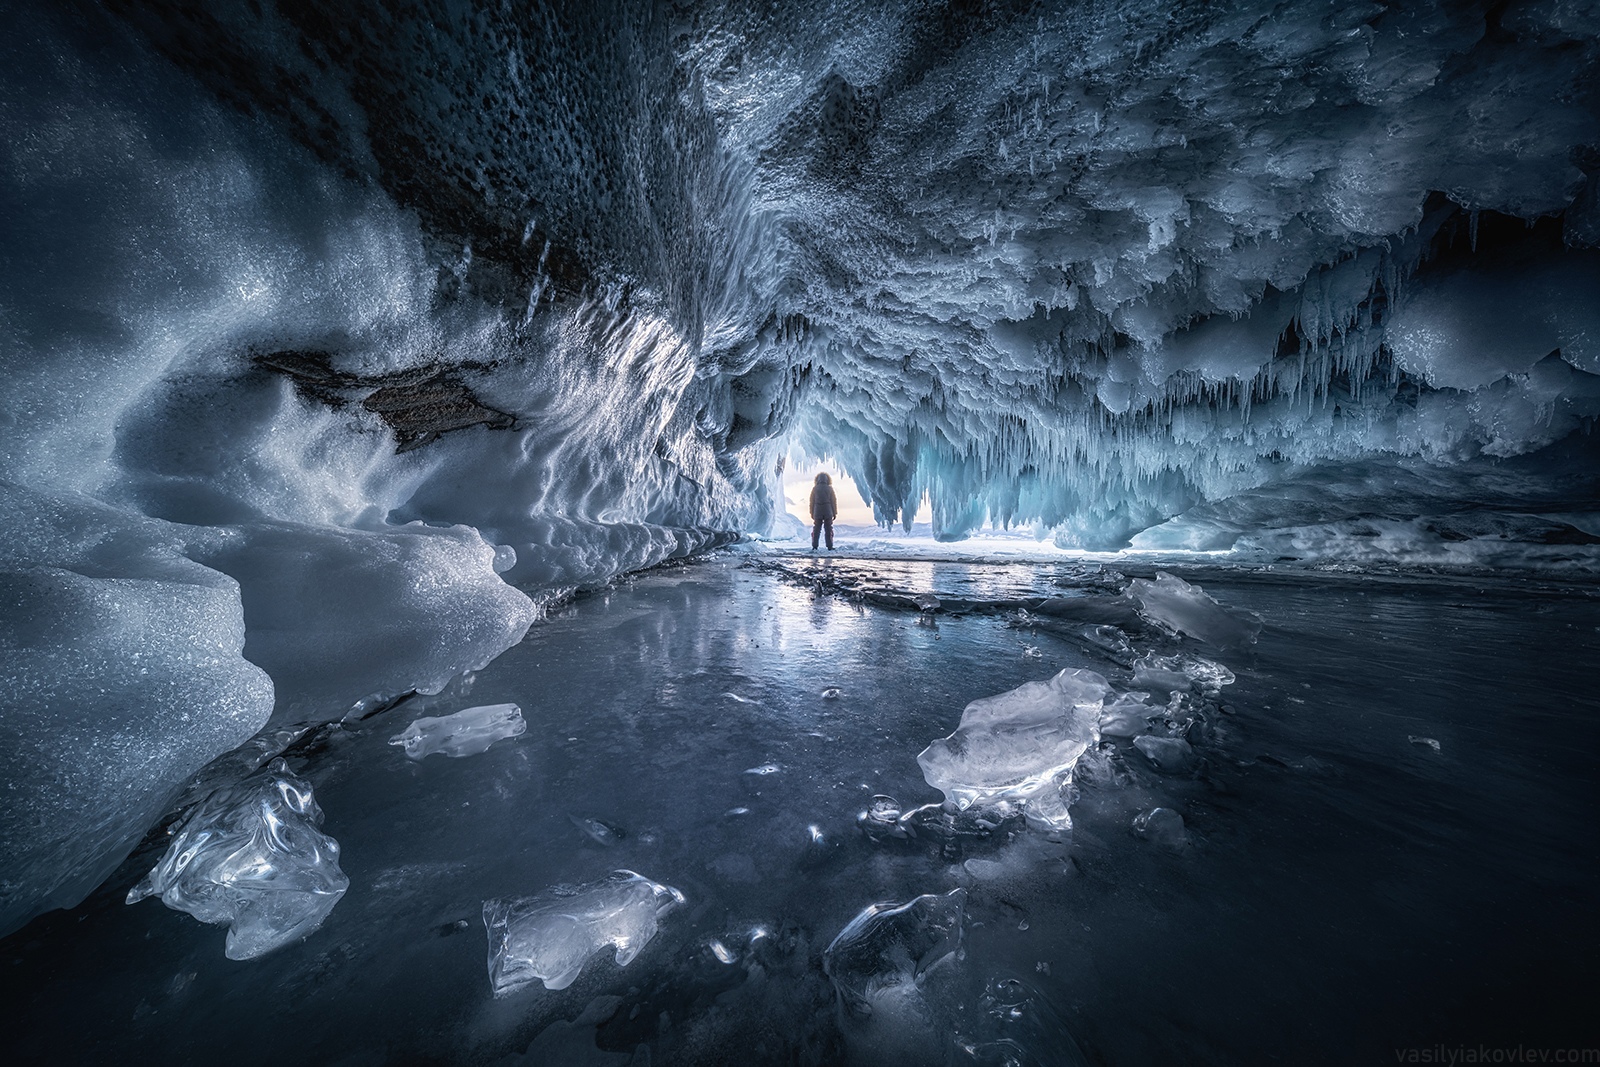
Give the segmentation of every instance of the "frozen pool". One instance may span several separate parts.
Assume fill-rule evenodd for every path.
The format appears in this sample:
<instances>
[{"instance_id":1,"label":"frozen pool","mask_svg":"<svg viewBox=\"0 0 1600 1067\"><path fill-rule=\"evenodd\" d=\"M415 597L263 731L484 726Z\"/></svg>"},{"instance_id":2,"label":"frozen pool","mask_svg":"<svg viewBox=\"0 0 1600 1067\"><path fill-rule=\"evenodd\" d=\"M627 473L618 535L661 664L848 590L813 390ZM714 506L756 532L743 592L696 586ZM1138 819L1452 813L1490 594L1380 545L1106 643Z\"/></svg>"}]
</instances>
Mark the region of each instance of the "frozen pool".
<instances>
[{"instance_id":1,"label":"frozen pool","mask_svg":"<svg viewBox=\"0 0 1600 1067\"><path fill-rule=\"evenodd\" d=\"M1225 653L1130 626L1128 651L1106 650L1049 615L1015 613L1031 599L1110 597L1116 581L1066 566L781 559L779 571L734 553L648 574L568 605L484 671L448 690L302 741L287 762L315 791L350 887L322 926L303 940L249 962L223 958L223 931L151 902L121 903L165 847L153 839L80 909L43 917L2 943L11 1043L26 1061L416 1063L1389 1063L1396 1050L1457 1044L1562 1047L1593 1036L1597 801L1594 672L1600 661L1600 602L1592 585L1345 574L1184 571L1228 609L1264 620L1256 645ZM917 753L954 730L967 702L1082 667L1129 689L1128 655L1197 653L1227 666L1237 680L1195 700L1194 770L1162 774L1128 737L1109 737L1079 763L1073 828L1056 840L1016 819L988 833L866 833L856 821L878 795L906 810L941 799L924 781ZM497 999L487 971L484 901L535 896L557 885L596 886L620 868L683 894L625 967L600 950L562 990L532 984ZM412 760L388 741L415 719L500 703L520 706L528 729L465 758ZM829 956L829 969L928 965L916 981L853 976L877 990L869 1016L840 1001L823 952L869 904L905 904L927 894L908 942L886 925ZM945 599L936 611L914 606L929 591Z\"/></svg>"}]
</instances>

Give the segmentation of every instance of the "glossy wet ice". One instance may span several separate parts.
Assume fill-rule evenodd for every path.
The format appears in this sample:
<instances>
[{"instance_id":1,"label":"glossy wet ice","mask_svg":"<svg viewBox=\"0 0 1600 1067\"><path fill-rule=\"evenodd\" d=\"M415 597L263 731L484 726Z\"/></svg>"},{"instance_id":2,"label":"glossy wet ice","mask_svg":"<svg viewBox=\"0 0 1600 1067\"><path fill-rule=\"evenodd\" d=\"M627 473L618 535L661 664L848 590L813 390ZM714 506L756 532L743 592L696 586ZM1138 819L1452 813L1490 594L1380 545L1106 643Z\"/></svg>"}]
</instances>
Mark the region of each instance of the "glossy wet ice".
<instances>
[{"instance_id":1,"label":"glossy wet ice","mask_svg":"<svg viewBox=\"0 0 1600 1067\"><path fill-rule=\"evenodd\" d=\"M936 1063L1098 1063L1379 1062L1406 1048L1460 1043L1561 1044L1581 1039L1597 984L1595 719L1594 665L1600 661L1600 598L1551 583L1183 572L1231 610L1256 612L1266 626L1247 652L1205 652L1235 672L1194 745L1199 771L1165 775L1122 736L1079 768L1073 830L1058 844L1019 824L986 838L866 834L856 819L881 794L909 807L938 800L915 756L954 729L966 704L1070 667L1122 670L1087 643L1008 615L893 608L929 591L947 601L1016 600L1095 588L1095 578L1053 567L783 560L788 580L731 555L653 574L569 605L471 681L292 748L289 765L314 786L351 887L321 927L304 941L246 963L223 958L224 931L148 902L125 908L121 898L161 855L151 842L80 910L43 917L2 944L13 1043L27 1059L279 1063L289 1056L321 1063ZM626 968L603 950L561 991L532 986L496 1000L487 972L483 902L600 880L622 868L684 893ZM865 1019L841 1010L822 953L865 907L966 889L960 950L931 953L928 971ZM501 702L520 705L529 729L469 758L413 761L387 742L413 720ZM817 572L861 601L795 584ZM1133 650L1184 646L1135 633Z\"/></svg>"}]
</instances>

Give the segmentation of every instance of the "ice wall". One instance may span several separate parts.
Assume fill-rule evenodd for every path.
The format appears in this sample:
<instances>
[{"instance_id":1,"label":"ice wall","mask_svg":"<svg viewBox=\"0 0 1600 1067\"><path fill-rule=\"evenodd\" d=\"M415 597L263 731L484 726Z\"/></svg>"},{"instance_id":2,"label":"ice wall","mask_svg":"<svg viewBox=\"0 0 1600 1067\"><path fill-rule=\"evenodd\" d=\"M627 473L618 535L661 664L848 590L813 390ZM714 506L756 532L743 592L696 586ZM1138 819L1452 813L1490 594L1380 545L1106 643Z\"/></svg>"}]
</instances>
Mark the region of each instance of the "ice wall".
<instances>
[{"instance_id":1,"label":"ice wall","mask_svg":"<svg viewBox=\"0 0 1600 1067\"><path fill-rule=\"evenodd\" d=\"M199 765L267 723L336 716L358 699L437 688L519 640L546 597L767 525L787 443L839 457L884 521L906 520L926 492L940 536L959 537L983 521L1038 522L1064 544L1230 547L1303 555L1404 554L1416 545L1510 540L1573 545L1600 537L1593 423L1600 410L1599 15L1575 4L1171 3L784 3L240 4L74 0L0 9L0 495L11 663L0 732L13 753L77 731L102 742L95 775L43 758L8 769L3 926L84 891ZM39 664L91 660L81 677Z\"/></svg>"},{"instance_id":2,"label":"ice wall","mask_svg":"<svg viewBox=\"0 0 1600 1067\"><path fill-rule=\"evenodd\" d=\"M553 141L522 149L526 185L569 214L545 219L524 193L502 211L488 188L464 198L441 174L403 184L379 130L341 97L348 68L324 61L305 88L330 126L352 120L335 152L262 96L246 56L216 85L186 65L177 26L233 35L263 63L304 60L292 28L269 9L254 26L218 20L202 8L75 4L38 12L7 4L0 50L0 215L6 228L0 246L0 556L6 684L0 707L5 797L0 827L0 932L46 907L75 903L127 853L195 771L269 723L337 718L358 701L438 689L519 641L549 595L702 548L765 520L767 462L729 452L734 371L705 349L731 311L708 251L755 239L759 226L685 247L681 217L638 218L567 180L579 175L604 184L587 149L560 175L541 174ZM649 113L615 136L644 139L614 163L635 213L668 208L645 188L675 183L713 212L734 164L716 158L702 128L688 175L650 140ZM479 40L466 15L430 40L392 42L393 85L406 86L406 67L446 57L498 65L511 43ZM598 95L569 120L581 131L613 97L655 102L662 85L622 77L655 43L619 43L610 78L577 69L562 92ZM653 266L617 251L646 223L658 229ZM454 172L478 142L463 140L434 162ZM549 233L558 222L574 244L557 250ZM637 185L639 168L665 172Z\"/></svg>"}]
</instances>

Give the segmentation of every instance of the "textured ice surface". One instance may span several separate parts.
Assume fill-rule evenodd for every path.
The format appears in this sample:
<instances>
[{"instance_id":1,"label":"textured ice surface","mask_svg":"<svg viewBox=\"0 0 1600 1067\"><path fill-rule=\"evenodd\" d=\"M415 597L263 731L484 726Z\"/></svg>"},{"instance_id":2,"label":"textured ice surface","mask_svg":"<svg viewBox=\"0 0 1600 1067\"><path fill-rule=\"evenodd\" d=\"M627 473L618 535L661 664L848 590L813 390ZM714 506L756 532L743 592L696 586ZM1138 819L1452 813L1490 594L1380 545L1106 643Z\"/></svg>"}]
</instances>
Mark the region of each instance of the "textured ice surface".
<instances>
[{"instance_id":1,"label":"textured ice surface","mask_svg":"<svg viewBox=\"0 0 1600 1067\"><path fill-rule=\"evenodd\" d=\"M1057 830L1071 824L1060 793L1080 755L1099 740L1098 723L1102 703L1113 691L1103 677L1089 670L1065 669L1045 682L1030 682L1011 691L969 703L954 734L933 742L917 757L926 781L962 809L1004 800L1024 803L1029 820Z\"/></svg>"},{"instance_id":2,"label":"textured ice surface","mask_svg":"<svg viewBox=\"0 0 1600 1067\"><path fill-rule=\"evenodd\" d=\"M527 727L519 705L506 703L468 708L444 717L425 717L415 720L401 733L391 738L389 744L401 747L409 759L419 760L436 753L452 757L461 757L481 753L500 740L519 736L526 732Z\"/></svg>"},{"instance_id":3,"label":"textured ice surface","mask_svg":"<svg viewBox=\"0 0 1600 1067\"><path fill-rule=\"evenodd\" d=\"M1165 572L1158 572L1154 580L1134 578L1127 594L1138 603L1141 613L1147 618L1173 631L1192 637L1221 649L1236 648L1253 643L1261 628L1261 621L1243 617L1224 608L1197 586Z\"/></svg>"},{"instance_id":4,"label":"textured ice surface","mask_svg":"<svg viewBox=\"0 0 1600 1067\"><path fill-rule=\"evenodd\" d=\"M534 896L485 900L482 913L489 941L488 970L495 996L506 996L540 979L548 990L564 989L575 980L587 959L608 946L614 946L616 964L627 966L656 934L659 920L686 899L677 889L655 883L631 871L617 871L603 881L579 886L555 886Z\"/></svg>"},{"instance_id":5,"label":"textured ice surface","mask_svg":"<svg viewBox=\"0 0 1600 1067\"><path fill-rule=\"evenodd\" d=\"M264 668L275 681L279 720L327 718L363 697L438 692L457 674L478 668L521 639L539 612L526 594L507 585L494 569L495 548L470 527L432 528L419 523L397 528L351 530L301 524L267 523L221 528L195 540L192 555L240 582L247 629L246 656Z\"/></svg>"},{"instance_id":6,"label":"textured ice surface","mask_svg":"<svg viewBox=\"0 0 1600 1067\"><path fill-rule=\"evenodd\" d=\"M903 904L879 903L865 908L835 937L823 954L823 967L835 986L842 1008L855 1016L870 1016L874 1011L874 1002L905 986L918 984L929 970L961 948L965 921L966 892L960 888L945 894L925 894Z\"/></svg>"},{"instance_id":7,"label":"textured ice surface","mask_svg":"<svg viewBox=\"0 0 1600 1067\"><path fill-rule=\"evenodd\" d=\"M168 524L123 513L80 496L54 497L0 482L0 632L0 657L6 676L0 690L0 933L11 930L41 910L76 904L127 855L189 777L215 757L243 743L266 722L273 705L273 685L264 672L242 655L246 629L237 586L230 578L186 559L177 548L181 533Z\"/></svg>"},{"instance_id":8,"label":"textured ice surface","mask_svg":"<svg viewBox=\"0 0 1600 1067\"><path fill-rule=\"evenodd\" d=\"M350 881L339 868L339 843L318 830L324 817L309 784L289 771L286 762L279 758L261 774L216 791L188 816L161 860L126 896L130 905L154 894L170 908L187 912L203 922L228 925L226 956L237 960L252 959L311 933L322 923L347 890Z\"/></svg>"},{"instance_id":9,"label":"textured ice surface","mask_svg":"<svg viewBox=\"0 0 1600 1067\"><path fill-rule=\"evenodd\" d=\"M871 839L877 841L888 839L903 839L909 835L910 829L902 819L903 812L899 801L888 795L874 795L865 809L857 815L857 826Z\"/></svg>"}]
</instances>

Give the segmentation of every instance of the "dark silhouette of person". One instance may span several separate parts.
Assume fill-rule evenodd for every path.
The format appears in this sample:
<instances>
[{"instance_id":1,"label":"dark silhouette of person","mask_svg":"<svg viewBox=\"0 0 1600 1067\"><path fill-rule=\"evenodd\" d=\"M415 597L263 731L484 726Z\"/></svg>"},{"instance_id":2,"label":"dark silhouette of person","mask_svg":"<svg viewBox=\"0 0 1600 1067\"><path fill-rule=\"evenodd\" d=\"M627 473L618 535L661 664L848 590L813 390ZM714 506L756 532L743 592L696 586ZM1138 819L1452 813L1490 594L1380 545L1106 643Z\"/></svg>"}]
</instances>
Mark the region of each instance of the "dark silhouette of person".
<instances>
[{"instance_id":1,"label":"dark silhouette of person","mask_svg":"<svg viewBox=\"0 0 1600 1067\"><path fill-rule=\"evenodd\" d=\"M816 477L814 486L810 496L810 514L813 521L812 542L813 552L818 546L819 534L826 531L826 546L829 551L834 549L833 523L838 511L836 494L831 484L830 476L826 473L819 473Z\"/></svg>"}]
</instances>

